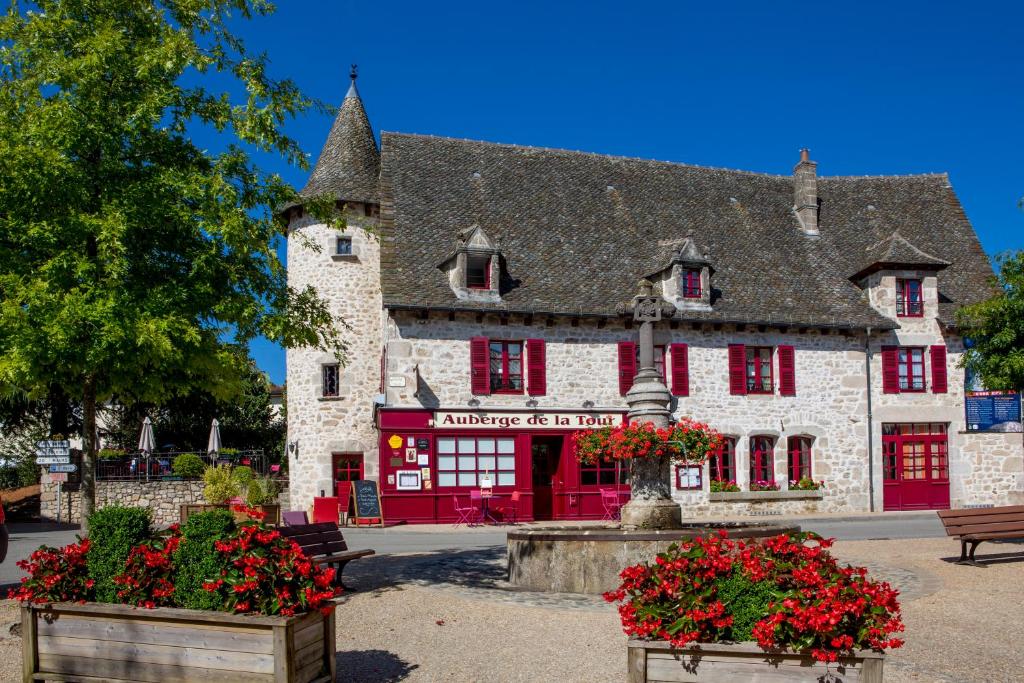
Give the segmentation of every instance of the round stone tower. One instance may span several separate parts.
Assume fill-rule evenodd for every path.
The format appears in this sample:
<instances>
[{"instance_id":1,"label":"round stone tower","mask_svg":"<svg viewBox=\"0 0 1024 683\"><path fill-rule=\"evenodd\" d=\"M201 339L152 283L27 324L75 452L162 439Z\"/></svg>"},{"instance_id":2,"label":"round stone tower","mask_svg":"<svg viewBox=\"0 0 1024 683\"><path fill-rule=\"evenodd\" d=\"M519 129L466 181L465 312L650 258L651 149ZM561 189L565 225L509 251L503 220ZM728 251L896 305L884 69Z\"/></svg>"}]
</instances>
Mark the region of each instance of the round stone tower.
<instances>
[{"instance_id":1,"label":"round stone tower","mask_svg":"<svg viewBox=\"0 0 1024 683\"><path fill-rule=\"evenodd\" d=\"M342 230L326 225L305 212L301 203L288 209L289 225L287 259L289 284L298 290L313 286L328 304L332 313L350 326L341 333L347 344L346 357L340 360L314 349L298 348L287 351L287 414L291 509L308 510L315 495L333 495L336 462L350 470L357 465L363 478L377 478L377 440L373 420L373 406L381 383L382 315L379 244L375 232L379 209L378 192L380 152L356 84L356 71L353 65L351 83L310 178L300 194L302 198L330 196L345 213L347 227Z\"/></svg>"}]
</instances>

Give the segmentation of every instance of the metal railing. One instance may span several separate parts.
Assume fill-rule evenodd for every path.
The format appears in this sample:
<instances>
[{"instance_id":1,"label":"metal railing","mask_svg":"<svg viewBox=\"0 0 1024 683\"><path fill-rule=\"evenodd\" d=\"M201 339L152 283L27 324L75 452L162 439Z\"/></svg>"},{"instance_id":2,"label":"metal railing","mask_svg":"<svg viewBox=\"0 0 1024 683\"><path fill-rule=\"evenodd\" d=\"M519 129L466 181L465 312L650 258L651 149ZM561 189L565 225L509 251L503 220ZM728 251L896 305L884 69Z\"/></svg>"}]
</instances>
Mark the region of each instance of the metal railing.
<instances>
[{"instance_id":1,"label":"metal railing","mask_svg":"<svg viewBox=\"0 0 1024 683\"><path fill-rule=\"evenodd\" d=\"M175 457L185 454L197 455L206 465L217 464L244 465L251 468L259 475L272 474L266 457L262 449L238 451L230 454L219 454L215 457L203 452L185 451L157 452L148 456L140 452L128 453L117 458L101 458L96 461L96 479L110 481L117 480L128 481L133 480L142 481L158 479L172 480L189 479L175 474L172 468ZM201 477L191 477L197 479Z\"/></svg>"}]
</instances>

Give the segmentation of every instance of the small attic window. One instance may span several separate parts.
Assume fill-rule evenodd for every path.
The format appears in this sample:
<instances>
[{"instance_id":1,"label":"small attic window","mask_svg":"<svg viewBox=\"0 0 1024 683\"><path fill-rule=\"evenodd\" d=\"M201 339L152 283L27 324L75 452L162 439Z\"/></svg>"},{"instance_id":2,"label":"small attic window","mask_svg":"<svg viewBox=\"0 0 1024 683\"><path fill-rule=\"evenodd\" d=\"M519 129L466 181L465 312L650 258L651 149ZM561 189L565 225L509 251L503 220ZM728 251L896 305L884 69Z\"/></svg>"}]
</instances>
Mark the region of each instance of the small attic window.
<instances>
[{"instance_id":1,"label":"small attic window","mask_svg":"<svg viewBox=\"0 0 1024 683\"><path fill-rule=\"evenodd\" d=\"M349 236L338 236L336 243L336 248L335 255L348 256L352 255L352 238Z\"/></svg>"},{"instance_id":2,"label":"small attic window","mask_svg":"<svg viewBox=\"0 0 1024 683\"><path fill-rule=\"evenodd\" d=\"M490 289L490 256L468 256L466 263L466 286L470 289Z\"/></svg>"},{"instance_id":3,"label":"small attic window","mask_svg":"<svg viewBox=\"0 0 1024 683\"><path fill-rule=\"evenodd\" d=\"M682 292L684 298L694 299L698 299L702 298L701 276L701 269L685 269L682 274Z\"/></svg>"}]
</instances>

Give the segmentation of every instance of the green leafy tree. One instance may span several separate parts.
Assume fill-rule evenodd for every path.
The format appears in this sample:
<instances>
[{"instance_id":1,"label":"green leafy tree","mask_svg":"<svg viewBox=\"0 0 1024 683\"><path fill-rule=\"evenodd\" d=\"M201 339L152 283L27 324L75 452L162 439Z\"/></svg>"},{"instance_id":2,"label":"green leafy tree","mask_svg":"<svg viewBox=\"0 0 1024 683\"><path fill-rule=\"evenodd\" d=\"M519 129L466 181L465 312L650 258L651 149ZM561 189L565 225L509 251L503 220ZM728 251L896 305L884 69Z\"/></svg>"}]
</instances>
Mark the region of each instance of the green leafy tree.
<instances>
[{"instance_id":1,"label":"green leafy tree","mask_svg":"<svg viewBox=\"0 0 1024 683\"><path fill-rule=\"evenodd\" d=\"M287 346L313 346L344 357L343 327L312 289L290 289L276 250L287 228L273 210L296 199L295 191L277 176L261 171L250 156L269 152L303 168L307 162L296 142L282 132L283 122L316 106L291 81L270 79L265 56L249 53L227 24L274 11L267 0L40 0L11 3L0 29L0 394L42 398L57 390L81 408L83 428L82 517L88 519L95 506L96 407L114 396L154 404L199 388L222 400L237 394L248 369L247 343L259 334ZM333 197L306 200L304 208L319 218L341 226ZM209 151L191 141L200 129L215 137L217 150Z\"/></svg>"},{"instance_id":2,"label":"green leafy tree","mask_svg":"<svg viewBox=\"0 0 1024 683\"><path fill-rule=\"evenodd\" d=\"M1024 251L1003 254L997 257L999 293L988 300L962 308L957 315L958 322L964 337L970 340L970 345L961 361L966 368L976 374L989 390L1008 390L1024 388Z\"/></svg>"}]
</instances>

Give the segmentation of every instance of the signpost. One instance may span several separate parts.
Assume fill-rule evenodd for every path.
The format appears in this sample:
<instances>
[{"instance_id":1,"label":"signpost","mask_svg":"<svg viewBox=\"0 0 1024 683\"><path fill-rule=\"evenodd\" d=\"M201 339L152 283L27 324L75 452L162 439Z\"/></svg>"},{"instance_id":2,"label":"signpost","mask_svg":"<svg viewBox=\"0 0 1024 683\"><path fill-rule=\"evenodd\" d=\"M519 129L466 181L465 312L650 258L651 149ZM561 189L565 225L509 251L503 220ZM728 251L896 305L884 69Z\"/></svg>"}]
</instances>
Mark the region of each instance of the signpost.
<instances>
[{"instance_id":1,"label":"signpost","mask_svg":"<svg viewBox=\"0 0 1024 683\"><path fill-rule=\"evenodd\" d=\"M66 440L44 440L36 443L36 456L35 464L40 465L50 465L49 481L57 483L57 509L56 514L58 523L61 518L62 492L62 483L67 481L69 472L73 472L78 468L70 463L70 442Z\"/></svg>"}]
</instances>

